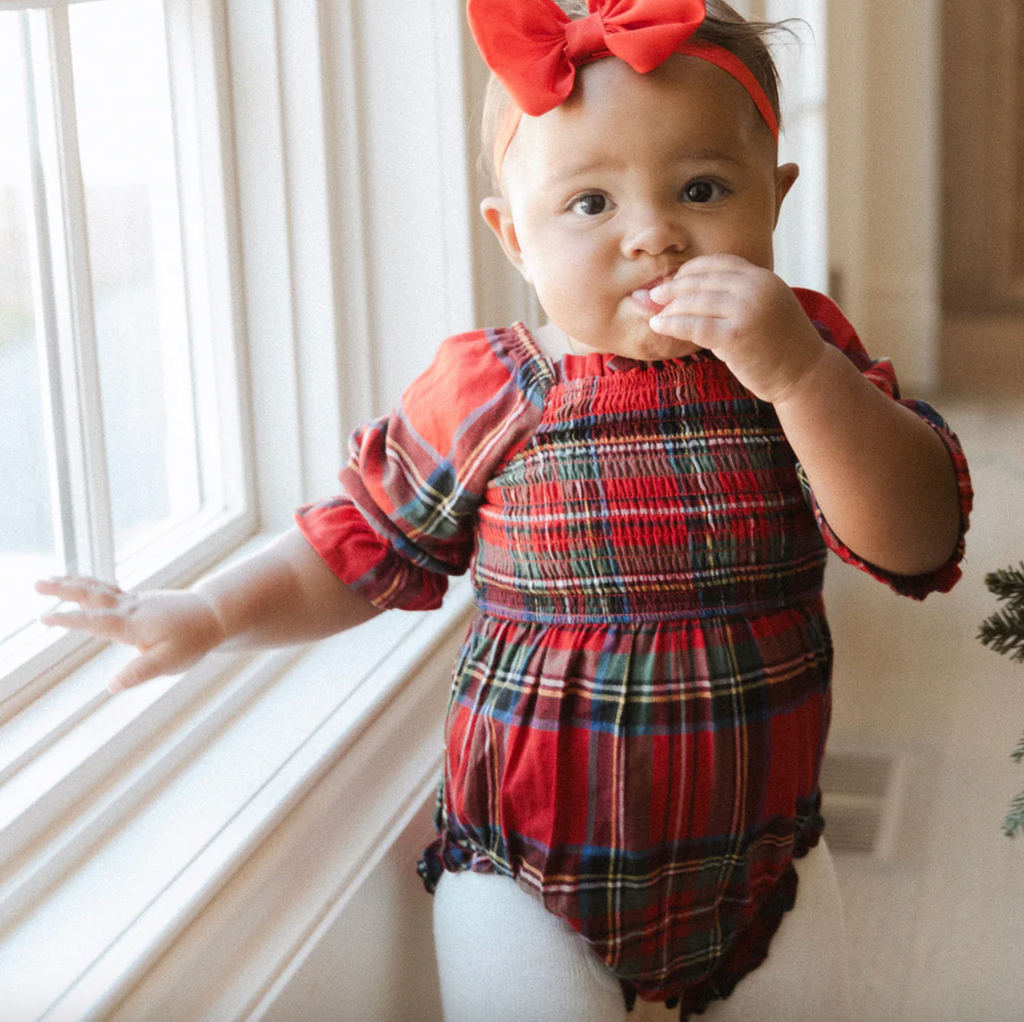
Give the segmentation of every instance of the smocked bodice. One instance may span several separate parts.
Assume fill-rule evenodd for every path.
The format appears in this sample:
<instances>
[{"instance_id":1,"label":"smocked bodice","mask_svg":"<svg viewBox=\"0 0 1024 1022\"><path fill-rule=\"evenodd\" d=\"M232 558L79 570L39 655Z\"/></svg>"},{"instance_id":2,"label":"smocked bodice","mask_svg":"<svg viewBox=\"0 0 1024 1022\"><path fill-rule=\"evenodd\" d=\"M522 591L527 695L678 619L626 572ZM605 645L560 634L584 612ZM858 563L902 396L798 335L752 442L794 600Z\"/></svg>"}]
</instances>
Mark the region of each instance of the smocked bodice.
<instances>
[{"instance_id":1,"label":"smocked bodice","mask_svg":"<svg viewBox=\"0 0 1024 1022\"><path fill-rule=\"evenodd\" d=\"M772 609L810 598L820 590L825 550L799 482L794 458L771 407L751 397L717 359L705 356L559 379L549 389L543 414L532 438L503 465L489 484L480 508L474 576L481 608L498 616L554 622L641 621Z\"/></svg>"}]
</instances>

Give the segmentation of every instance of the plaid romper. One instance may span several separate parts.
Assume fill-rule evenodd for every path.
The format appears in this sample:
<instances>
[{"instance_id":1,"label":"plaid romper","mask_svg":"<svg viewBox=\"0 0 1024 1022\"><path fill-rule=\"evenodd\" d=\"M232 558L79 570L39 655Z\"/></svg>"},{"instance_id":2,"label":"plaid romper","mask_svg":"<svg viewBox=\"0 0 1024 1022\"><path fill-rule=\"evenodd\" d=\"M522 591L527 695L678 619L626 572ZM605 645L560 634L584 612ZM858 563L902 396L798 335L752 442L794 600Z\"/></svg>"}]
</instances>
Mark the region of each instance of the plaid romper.
<instances>
[{"instance_id":1,"label":"plaid romper","mask_svg":"<svg viewBox=\"0 0 1024 1022\"><path fill-rule=\"evenodd\" d=\"M352 436L351 461L340 475L346 495L300 509L296 522L336 575L380 607L437 607L449 576L471 569L478 610L455 668L446 729L446 760L436 813L438 835L419 865L429 890L445 870L492 870L509 875L572 926L619 977L627 999L679 1001L682 1018L727 995L765 957L771 937L797 894L794 861L816 843L822 830L818 777L829 723L832 650L821 594L827 547L914 599L953 586L964 541L946 566L925 577L893 577L860 560L836 538L819 511L771 406L754 398L710 352L652 364L602 354L549 359L519 325L450 337L392 414L363 426ZM837 306L820 294L798 289L797 297L825 340L838 345L873 383L898 400L891 364L871 361ZM927 404L903 401L936 429L957 465L965 530L972 494L965 461L955 437Z\"/></svg>"}]
</instances>

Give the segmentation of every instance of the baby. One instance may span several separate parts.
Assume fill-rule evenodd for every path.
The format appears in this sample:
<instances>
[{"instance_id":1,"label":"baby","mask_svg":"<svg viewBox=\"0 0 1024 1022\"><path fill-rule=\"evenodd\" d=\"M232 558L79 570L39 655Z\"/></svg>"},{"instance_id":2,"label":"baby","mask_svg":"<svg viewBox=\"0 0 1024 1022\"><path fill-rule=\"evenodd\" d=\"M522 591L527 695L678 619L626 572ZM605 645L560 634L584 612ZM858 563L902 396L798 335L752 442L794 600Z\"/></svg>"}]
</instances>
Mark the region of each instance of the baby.
<instances>
[{"instance_id":1,"label":"baby","mask_svg":"<svg viewBox=\"0 0 1024 1022\"><path fill-rule=\"evenodd\" d=\"M357 624L385 607L436 608L450 575L472 569L477 611L454 673L435 843L425 851L419 870L435 896L435 932L446 1020L621 1021L636 997L721 1019L848 1019L838 895L822 834L818 777L830 716L831 645L820 592L827 549L915 599L955 584L972 491L956 437L927 405L899 399L891 365L869 359L850 324L826 296L789 287L773 273L772 232L798 167L777 162L778 95L763 24L745 22L723 2L684 0L595 0L568 15L550 0L469 0L469 22L494 75L488 113L497 189L481 209L507 256L534 288L550 323L534 333L521 324L450 337L393 412L356 430L342 496L299 510L296 528L263 553L183 592L126 593L92 579L51 579L38 589L82 606L44 619L137 645L141 655L112 682L113 690L188 668L217 646L304 642Z\"/></svg>"}]
</instances>

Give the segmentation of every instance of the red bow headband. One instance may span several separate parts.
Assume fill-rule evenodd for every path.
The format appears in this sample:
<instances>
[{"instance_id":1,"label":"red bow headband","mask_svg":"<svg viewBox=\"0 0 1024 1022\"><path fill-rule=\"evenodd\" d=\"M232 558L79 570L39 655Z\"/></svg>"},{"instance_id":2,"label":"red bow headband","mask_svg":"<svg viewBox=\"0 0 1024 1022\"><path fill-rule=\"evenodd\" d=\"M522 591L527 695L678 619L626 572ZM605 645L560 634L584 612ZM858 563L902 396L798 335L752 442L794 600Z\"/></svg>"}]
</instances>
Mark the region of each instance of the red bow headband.
<instances>
[{"instance_id":1,"label":"red bow headband","mask_svg":"<svg viewBox=\"0 0 1024 1022\"><path fill-rule=\"evenodd\" d=\"M607 56L617 56L639 73L648 73L675 53L697 57L721 67L744 86L776 140L778 136L778 120L764 89L738 57L717 44L690 38L703 22L706 13L704 0L588 0L589 16L573 21L551 0L468 0L467 13L471 29L484 60L514 100L502 123L495 142L494 163L497 173L523 112L537 117L560 105L572 92L578 67Z\"/></svg>"}]
</instances>

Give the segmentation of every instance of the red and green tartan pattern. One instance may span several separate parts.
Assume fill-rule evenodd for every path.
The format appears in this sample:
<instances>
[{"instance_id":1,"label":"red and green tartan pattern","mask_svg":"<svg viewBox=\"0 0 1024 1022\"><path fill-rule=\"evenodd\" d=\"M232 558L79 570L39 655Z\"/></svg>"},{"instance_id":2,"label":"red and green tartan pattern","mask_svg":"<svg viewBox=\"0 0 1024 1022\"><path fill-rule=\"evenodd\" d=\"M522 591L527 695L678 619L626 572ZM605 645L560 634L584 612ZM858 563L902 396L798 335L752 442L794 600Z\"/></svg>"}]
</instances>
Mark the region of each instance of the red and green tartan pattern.
<instances>
[{"instance_id":1,"label":"red and green tartan pattern","mask_svg":"<svg viewBox=\"0 0 1024 1022\"><path fill-rule=\"evenodd\" d=\"M564 379L548 391L546 408L529 444L506 463L490 483L479 509L474 576L480 609L506 617L557 624L565 621L632 622L727 613L753 613L813 598L820 592L825 550L795 473L795 460L771 407L752 398L717 359L701 354L673 364Z\"/></svg>"},{"instance_id":2,"label":"red and green tartan pattern","mask_svg":"<svg viewBox=\"0 0 1024 1022\"><path fill-rule=\"evenodd\" d=\"M763 914L780 882L792 889L792 859L816 841L819 830L817 775L829 717L830 642L819 598L826 550L797 478L793 456L772 410L744 391L720 361L702 355L668 365L588 371L552 384L534 435L492 478L479 509L474 577L480 611L458 666L446 737L448 754L438 823L442 837L425 862L431 881L448 843L473 850L469 864L511 874L581 933L620 979L648 998L683 997L686 1008L697 1008L728 983L722 959L736 954L746 970L764 948L748 949L742 935Z\"/></svg>"},{"instance_id":3,"label":"red and green tartan pattern","mask_svg":"<svg viewBox=\"0 0 1024 1022\"><path fill-rule=\"evenodd\" d=\"M512 875L579 931L621 979L646 997L662 999L683 995L692 1010L729 983L722 959L743 960L742 975L765 946L749 947L743 931L762 924L776 886L793 887L791 860L816 842L819 831L817 776L829 715L830 642L819 605L750 618L728 616L626 625L549 627L482 617L474 627L460 660L446 735L448 753L438 823L443 836L425 856L424 875L434 883L443 867L493 868Z\"/></svg>"},{"instance_id":4,"label":"red and green tartan pattern","mask_svg":"<svg viewBox=\"0 0 1024 1022\"><path fill-rule=\"evenodd\" d=\"M446 765L437 808L438 837L419 865L430 889L445 869L492 869L510 875L574 927L618 975L629 998L680 999L682 1017L727 994L765 956L771 936L797 893L793 861L816 842L822 827L818 777L830 716L831 644L820 595L826 547L915 598L955 583L961 551L940 572L912 580L885 575L844 548L823 521L770 406L755 400L711 354L649 365L602 355L547 360L522 326L451 338L394 412L355 433L351 465L341 473L347 496L300 510L297 523L339 577L380 606L436 607L448 575L472 568L478 610L456 667L446 730ZM841 347L873 382L897 397L890 365L869 360L843 316L823 295L796 292L825 339ZM965 526L970 503L969 477L957 441L929 408L906 402L930 421L948 445L960 475Z\"/></svg>"}]
</instances>

